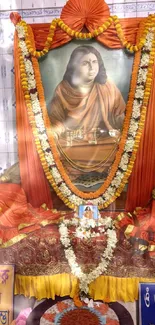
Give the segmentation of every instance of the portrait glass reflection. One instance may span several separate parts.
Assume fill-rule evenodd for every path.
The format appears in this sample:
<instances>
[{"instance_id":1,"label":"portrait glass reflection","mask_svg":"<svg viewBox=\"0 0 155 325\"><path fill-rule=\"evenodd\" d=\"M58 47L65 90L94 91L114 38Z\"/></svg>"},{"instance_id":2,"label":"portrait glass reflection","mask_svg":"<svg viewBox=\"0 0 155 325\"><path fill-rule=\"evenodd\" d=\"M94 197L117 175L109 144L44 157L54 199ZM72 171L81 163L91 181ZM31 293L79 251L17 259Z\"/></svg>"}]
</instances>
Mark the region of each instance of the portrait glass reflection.
<instances>
[{"instance_id":1,"label":"portrait glass reflection","mask_svg":"<svg viewBox=\"0 0 155 325\"><path fill-rule=\"evenodd\" d=\"M62 69L58 68L59 77L55 77L59 59L56 55L52 55L53 51L58 53L58 49L51 51L51 58L40 62L41 73L45 92L45 96L52 130L60 157L66 172L76 186L85 191L96 190L104 181L108 174L116 154L123 126L125 115L127 95L129 90L129 81L121 84L116 68L115 71L108 69L110 59L113 67L115 52L117 52L118 57L116 61L122 61L127 71L126 76L131 76L132 59L123 54L122 50L108 52L103 46L92 42L88 44L78 44L74 42L68 51L68 57L62 55L61 59L59 63ZM50 93L50 83L44 78L50 76L49 70L45 75L45 61L48 61L48 68L50 64L55 67L52 72L53 78L51 81L52 86L52 96ZM62 60L66 63L62 68ZM51 63L55 61L55 66ZM112 73L115 77L111 78ZM107 54L110 54L108 60Z\"/></svg>"}]
</instances>

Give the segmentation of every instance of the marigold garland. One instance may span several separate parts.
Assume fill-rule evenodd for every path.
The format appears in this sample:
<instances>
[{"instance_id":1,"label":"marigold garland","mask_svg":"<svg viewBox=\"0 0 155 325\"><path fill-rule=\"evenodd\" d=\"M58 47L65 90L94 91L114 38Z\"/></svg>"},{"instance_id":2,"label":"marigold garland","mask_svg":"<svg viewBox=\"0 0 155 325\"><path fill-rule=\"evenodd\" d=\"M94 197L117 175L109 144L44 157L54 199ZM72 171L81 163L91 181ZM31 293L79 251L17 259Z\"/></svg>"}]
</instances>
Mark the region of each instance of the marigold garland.
<instances>
[{"instance_id":1,"label":"marigold garland","mask_svg":"<svg viewBox=\"0 0 155 325\"><path fill-rule=\"evenodd\" d=\"M133 154L130 160L128 167L128 169L125 174L123 180L122 178L122 183L119 189L117 190L116 195L116 196L120 196L121 192L128 180L128 178L130 175L131 174L135 159L136 159L136 154L138 150L140 141L144 126L146 115L148 102L149 100L151 89L152 80L153 74L153 67L155 55L155 38L154 41L152 43L152 49L150 53L150 57L148 69L147 77L144 95L140 121L139 124L139 126L136 137L133 150ZM154 20L155 22L155 17Z\"/></svg>"},{"instance_id":2,"label":"marigold garland","mask_svg":"<svg viewBox=\"0 0 155 325\"><path fill-rule=\"evenodd\" d=\"M63 178L73 193L74 193L84 199L91 199L96 198L104 192L108 187L117 170L118 166L125 144L125 140L127 133L129 125L130 118L132 113L132 107L134 96L134 92L136 85L137 73L140 60L140 51L136 56L134 63L134 71L132 75L131 88L128 104L126 117L123 128L124 128L122 133L125 134L125 137L122 136L123 140L119 145L119 150L116 155L115 161L112 168L109 176L101 187L95 192L88 193L84 193L77 189L71 182L69 177L66 173L60 160L54 138L52 133L50 120L49 120L48 116L44 97L44 93L42 85L38 62L33 56L32 60L35 72L35 76L39 97L40 103L42 108L43 116L49 140L51 146L54 159L61 174ZM51 177L52 185L56 191L59 196L59 191L53 182ZM33 40L33 35L29 29L29 37ZM65 200L66 203L66 197Z\"/></svg>"},{"instance_id":3,"label":"marigold garland","mask_svg":"<svg viewBox=\"0 0 155 325\"><path fill-rule=\"evenodd\" d=\"M110 16L103 24L93 31L88 33L84 33L73 30L68 26L59 18L54 19L51 23L49 30L49 31L45 45L42 51L37 51L35 50L32 42L28 39L26 41L27 46L30 54L35 57L39 58L45 55L49 52L57 26L58 26L70 36L70 37L78 39L90 39L98 36L106 31L112 24L113 23L116 29L117 34L123 47L127 49L128 51L132 52L136 52L140 50L142 50L141 49L145 43L147 33L150 25L150 21L152 20L153 15L149 15L146 21L144 30L139 40L135 45L128 42L125 37L120 22L119 18L115 15L116 16ZM22 24L26 29L27 25L26 22L21 20L20 24Z\"/></svg>"},{"instance_id":4,"label":"marigold garland","mask_svg":"<svg viewBox=\"0 0 155 325\"><path fill-rule=\"evenodd\" d=\"M125 145L126 141L125 140L127 136L132 109L134 97L134 89L136 85L138 68L138 61L140 61L140 51L137 55L137 58L134 63L135 70L132 76L131 89L128 102L126 118L124 124L122 136L122 141L120 141L119 150L116 155L116 158L111 170L110 177L108 177L104 184L98 191L90 193L84 193L78 190L71 182L69 178L66 174L58 156L57 149L52 134L51 127L46 108L43 89L41 81L40 74L38 67L38 63L35 57L36 53L32 58L33 66L35 71L35 75L38 93L43 115L44 120L50 144L52 148L53 155L57 165L59 171L62 177L72 192L83 199L94 199L99 197L107 189L117 170ZM26 74L25 70L24 61L23 57L20 51L20 69L21 73L22 85L26 102L28 108L28 112L32 129L35 139L36 146L47 178L55 190L59 197L63 200L65 204L72 208L76 205L71 203L68 198L66 198L60 190L52 176L39 140L37 128L36 129L35 117L32 110L31 99L28 89L28 83ZM117 198L120 194L126 183L128 178L131 173L139 144L141 134L143 129L148 101L150 93L151 85L152 69L153 61L155 50L155 45L153 40L152 45L152 49L150 55L149 65L146 84L145 91L143 99L143 103L141 116L139 124L139 128L136 137L132 156L129 163L121 183L116 192L114 196L111 196L110 200L108 200L100 205L99 204L99 209L107 206ZM30 41L26 40L26 44L30 53L33 54L32 47L30 52L29 44L34 44L33 36L30 30L27 26L25 22L20 22L19 26L20 25L24 27L26 39L30 39ZM152 16L150 16L146 23L143 35L143 40L145 44L146 34L148 30L154 23L155 18ZM118 25L117 19L115 18L116 28L121 29ZM52 32L53 34L56 27L56 21L53 26ZM143 46L142 40L138 42ZM63 24L61 24L62 29L63 28ZM50 42L50 39L47 40Z\"/></svg>"}]
</instances>

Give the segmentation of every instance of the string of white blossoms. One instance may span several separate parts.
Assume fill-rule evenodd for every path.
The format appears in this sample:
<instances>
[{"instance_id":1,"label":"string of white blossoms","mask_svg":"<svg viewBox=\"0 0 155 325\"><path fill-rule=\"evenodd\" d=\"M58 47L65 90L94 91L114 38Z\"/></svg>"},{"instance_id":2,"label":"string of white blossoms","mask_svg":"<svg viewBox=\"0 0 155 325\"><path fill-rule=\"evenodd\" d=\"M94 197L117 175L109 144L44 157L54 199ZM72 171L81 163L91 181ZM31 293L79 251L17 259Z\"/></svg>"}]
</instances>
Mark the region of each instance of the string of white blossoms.
<instances>
[{"instance_id":1,"label":"string of white blossoms","mask_svg":"<svg viewBox=\"0 0 155 325\"><path fill-rule=\"evenodd\" d=\"M104 193L95 199L88 199L94 205L103 205L107 201L113 198L115 194L121 183L128 166L133 149L139 125L139 121L141 116L141 111L143 100L148 69L151 48L154 37L154 33L151 28L148 33L146 38L146 42L142 49L142 53L139 67L137 83L135 91L135 95L133 105L132 115L130 121L125 148L123 153L119 164L118 169L111 183ZM87 200L77 196L71 190L61 175L54 159L52 151L49 142L47 134L41 107L40 105L38 92L36 86L35 75L33 65L30 59L28 49L25 40L25 32L23 26L17 23L16 27L17 33L18 31L19 44L24 60L28 83L28 87L29 91L32 89L36 89L35 93L30 93L32 108L35 118L36 127L38 131L39 140L41 144L45 157L47 163L52 176L60 192L68 199L70 203L76 206L83 204L87 204Z\"/></svg>"},{"instance_id":2,"label":"string of white blossoms","mask_svg":"<svg viewBox=\"0 0 155 325\"><path fill-rule=\"evenodd\" d=\"M90 283L106 272L110 261L112 260L114 250L116 246L117 240L116 231L111 218L108 217L103 219L99 219L96 223L95 220L83 218L82 219L74 218L70 220L66 219L61 222L59 226L60 240L64 248L66 258L71 269L71 273L79 279L79 284L80 292L83 293L88 294L89 288ZM107 246L101 256L99 265L93 270L87 274L82 271L81 266L77 263L76 258L71 242L69 234L69 226L76 226L75 234L79 238L81 238L77 231L78 227L83 230L83 233L93 229L98 226L98 231L97 235L104 233L107 237Z\"/></svg>"}]
</instances>

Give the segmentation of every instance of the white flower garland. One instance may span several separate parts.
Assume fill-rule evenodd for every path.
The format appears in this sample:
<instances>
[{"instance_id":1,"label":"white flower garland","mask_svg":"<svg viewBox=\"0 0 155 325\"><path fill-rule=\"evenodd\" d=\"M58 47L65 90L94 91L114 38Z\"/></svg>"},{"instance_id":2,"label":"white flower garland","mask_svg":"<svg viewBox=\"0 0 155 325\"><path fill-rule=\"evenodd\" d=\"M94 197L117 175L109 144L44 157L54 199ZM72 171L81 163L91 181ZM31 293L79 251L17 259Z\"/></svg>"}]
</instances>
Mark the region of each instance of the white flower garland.
<instances>
[{"instance_id":1,"label":"white flower garland","mask_svg":"<svg viewBox=\"0 0 155 325\"><path fill-rule=\"evenodd\" d=\"M134 147L135 139L139 126L138 121L140 120L142 103L143 102L144 92L147 74L147 67L149 63L150 53L152 47L152 43L154 38L154 33L151 28L148 33L146 38L146 42L142 49L142 53L141 58L138 75L137 83L135 91L135 98L133 104L133 109L129 127L128 132L125 148L119 164L118 169L111 183L106 191L101 195L98 198L89 200L93 205L98 205L100 206L104 204L114 196L121 183L123 177L127 169L130 158L132 152ZM35 116L35 121L38 132L39 139L45 156L45 158L52 176L58 188L63 195L63 196L67 198L72 205L78 206L82 204L87 204L88 200L86 200L74 194L68 187L61 175L54 160L53 154L50 146L46 132L46 128L44 122L42 111L40 104L37 90L33 95L30 91L32 109ZM24 59L27 76L29 90L32 89L36 89L36 84L34 70L31 60L27 57L28 51L26 43L24 39L25 37L25 33L24 29L21 25L17 24L16 29L18 33L19 41L19 45Z\"/></svg>"},{"instance_id":2,"label":"white flower garland","mask_svg":"<svg viewBox=\"0 0 155 325\"><path fill-rule=\"evenodd\" d=\"M80 282L79 286L81 291L88 295L89 287L90 283L106 272L110 261L112 260L114 250L116 246L117 240L116 231L111 218L107 216L106 218L97 220L84 218L80 219L78 218L74 218L70 220L67 219L62 221L59 226L60 240L64 248L66 258L71 269L71 273L77 277ZM101 260L98 266L94 270L87 274L84 273L79 265L76 260L76 257L71 244L68 227L70 226L75 226L76 228L75 232L75 236L79 238L83 238L87 239L93 237L97 237L103 233L107 236L107 246L101 256ZM91 232L91 229L95 229L93 228L98 227L98 231L95 235L95 232ZM88 236L87 234L88 231Z\"/></svg>"}]
</instances>

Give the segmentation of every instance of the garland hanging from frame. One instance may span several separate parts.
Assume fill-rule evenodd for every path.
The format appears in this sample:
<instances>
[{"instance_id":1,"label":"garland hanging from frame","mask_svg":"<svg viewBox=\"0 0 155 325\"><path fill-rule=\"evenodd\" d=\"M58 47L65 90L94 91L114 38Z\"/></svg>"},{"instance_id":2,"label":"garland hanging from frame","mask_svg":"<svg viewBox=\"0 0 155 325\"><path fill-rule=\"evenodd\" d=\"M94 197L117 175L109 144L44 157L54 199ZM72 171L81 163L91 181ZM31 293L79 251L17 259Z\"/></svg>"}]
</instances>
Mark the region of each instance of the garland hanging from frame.
<instances>
[{"instance_id":1,"label":"garland hanging from frame","mask_svg":"<svg viewBox=\"0 0 155 325\"><path fill-rule=\"evenodd\" d=\"M155 17L150 15L146 21L145 27L136 44L136 45L129 44L125 38L120 24L118 18L115 16L109 18L104 24L91 33L82 33L76 32L64 24L62 20L57 19L52 22L44 49L40 53L35 50L32 32L29 26L23 21L19 21L16 26L19 40L20 65L21 81L27 108L30 124L31 124L36 146L45 174L47 178L59 197L63 200L65 204L71 208L84 203L90 202L96 205L100 208L105 208L117 198L121 193L132 171L144 125L151 88L152 78L152 69L154 60L155 48ZM110 25L114 22L118 36L123 46L132 52L137 52L134 64L129 97L126 110L126 115L118 151L114 162L111 168L110 173L103 185L95 192L86 193L78 190L71 181L68 175L66 175L64 168L60 160L47 112L37 58L46 54L49 50L57 25L65 31L69 35L73 37L83 39L95 37L106 30Z\"/></svg>"},{"instance_id":2,"label":"garland hanging from frame","mask_svg":"<svg viewBox=\"0 0 155 325\"><path fill-rule=\"evenodd\" d=\"M109 216L104 219L100 218L97 222L95 220L91 220L84 218L81 220L76 217L70 220L66 219L61 222L59 226L60 240L64 248L66 258L71 269L71 273L79 279L79 285L80 293L88 294L89 288L90 283L97 279L100 275L105 274L109 264L113 256L114 251L116 247L117 239L116 230L112 220ZM70 226L76 227L75 234L76 238L83 238L84 233L85 234L84 238L88 238L89 235L90 238L99 236L103 234L107 237L107 245L100 258L100 261L97 267L89 273L85 274L82 270L80 265L77 262L75 253L72 246L68 227ZM97 232L95 232L95 228L97 228Z\"/></svg>"}]
</instances>

